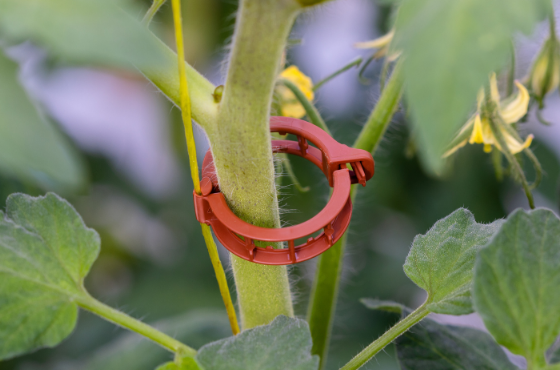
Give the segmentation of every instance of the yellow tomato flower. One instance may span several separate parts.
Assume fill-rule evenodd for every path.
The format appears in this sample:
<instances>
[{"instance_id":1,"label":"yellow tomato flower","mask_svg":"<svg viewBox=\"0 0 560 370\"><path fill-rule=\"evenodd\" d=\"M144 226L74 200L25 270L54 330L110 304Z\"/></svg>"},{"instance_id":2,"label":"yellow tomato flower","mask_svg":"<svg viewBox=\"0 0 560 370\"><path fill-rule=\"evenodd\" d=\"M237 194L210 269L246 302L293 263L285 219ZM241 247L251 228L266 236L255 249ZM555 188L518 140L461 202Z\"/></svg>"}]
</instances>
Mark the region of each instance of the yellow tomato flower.
<instances>
[{"instance_id":1,"label":"yellow tomato flower","mask_svg":"<svg viewBox=\"0 0 560 370\"><path fill-rule=\"evenodd\" d=\"M485 99L485 94L482 89L478 95L477 111L466 123L459 132L454 141L453 147L446 152L442 157L448 157L459 149L467 144L484 144L484 152L491 152L494 145L499 151L504 151L492 131L489 118L482 114L482 105ZM506 125L510 125L518 121L527 113L530 97L526 88L519 82L515 81L518 91L517 95L512 99L507 99L500 101L500 97L497 84L496 76L494 73L490 79L490 90L491 98L499 109L499 113L503 121ZM512 154L516 154L527 148L531 145L533 139L533 135L529 135L524 142L517 140L506 127L498 127L504 138L508 148Z\"/></svg>"},{"instance_id":2,"label":"yellow tomato flower","mask_svg":"<svg viewBox=\"0 0 560 370\"><path fill-rule=\"evenodd\" d=\"M378 51L374 54L374 58L377 59L385 56L389 53L391 43L394 37L394 29L392 31L383 36L376 39L370 41L360 42L355 43L354 47L361 49L378 49ZM395 52L387 56L391 62L395 60L400 56L400 52Z\"/></svg>"},{"instance_id":3,"label":"yellow tomato flower","mask_svg":"<svg viewBox=\"0 0 560 370\"><path fill-rule=\"evenodd\" d=\"M290 89L284 86L278 86L277 89L280 97L281 115L288 117L299 118L303 117L306 113L304 108ZM297 66L290 66L281 73L279 77L288 80L297 86L309 101L314 100L313 84L311 79L300 71Z\"/></svg>"}]
</instances>

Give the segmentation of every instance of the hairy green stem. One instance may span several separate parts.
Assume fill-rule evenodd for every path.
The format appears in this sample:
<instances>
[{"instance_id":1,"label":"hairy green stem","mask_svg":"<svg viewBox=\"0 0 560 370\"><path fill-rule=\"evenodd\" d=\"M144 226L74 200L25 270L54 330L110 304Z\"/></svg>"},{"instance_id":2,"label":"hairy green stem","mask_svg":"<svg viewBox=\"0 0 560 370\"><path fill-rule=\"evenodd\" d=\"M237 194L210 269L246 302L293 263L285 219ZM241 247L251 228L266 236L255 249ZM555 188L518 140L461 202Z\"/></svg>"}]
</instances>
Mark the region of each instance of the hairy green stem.
<instances>
[{"instance_id":1,"label":"hairy green stem","mask_svg":"<svg viewBox=\"0 0 560 370\"><path fill-rule=\"evenodd\" d=\"M89 311L115 324L135 332L151 340L172 352L181 354L183 356L187 356L192 357L196 355L196 350L184 344L156 329L117 310L98 301L89 295L77 299L76 302L80 307Z\"/></svg>"},{"instance_id":2,"label":"hairy green stem","mask_svg":"<svg viewBox=\"0 0 560 370\"><path fill-rule=\"evenodd\" d=\"M166 1L167 0L153 0L153 2L143 18L142 21L145 25L149 25L153 19L155 15Z\"/></svg>"},{"instance_id":3,"label":"hairy green stem","mask_svg":"<svg viewBox=\"0 0 560 370\"><path fill-rule=\"evenodd\" d=\"M192 117L197 123L201 125L209 136L215 128L218 111L218 103L215 102L213 94L216 87L185 61L187 78L191 100ZM154 35L153 37L157 39L161 46L161 52L162 58L165 62L155 67L143 68L141 71L154 85L166 95L171 102L180 108L180 88L179 79L177 73L178 68L177 55Z\"/></svg>"},{"instance_id":4,"label":"hairy green stem","mask_svg":"<svg viewBox=\"0 0 560 370\"><path fill-rule=\"evenodd\" d=\"M317 267L316 275L312 291L307 315L313 341L312 353L321 356L320 370L325 367L338 294L340 277L344 252L347 238L346 233L338 242L320 257ZM382 93L379 101L370 115L367 122L357 140L354 147L366 150L374 153L396 110L403 91L403 82L402 69L399 63L395 68L390 80ZM357 188L353 185L350 197L354 200Z\"/></svg>"},{"instance_id":5,"label":"hairy green stem","mask_svg":"<svg viewBox=\"0 0 560 370\"><path fill-rule=\"evenodd\" d=\"M387 331L380 337L369 345L339 370L353 370L358 369L361 367L380 351L410 328L428 315L429 311L422 305Z\"/></svg>"},{"instance_id":6,"label":"hairy green stem","mask_svg":"<svg viewBox=\"0 0 560 370\"><path fill-rule=\"evenodd\" d=\"M501 182L502 181L504 176L503 172L502 161L502 155L500 151L498 150L493 150L492 153L492 160L494 167L495 171L496 179Z\"/></svg>"},{"instance_id":7,"label":"hairy green stem","mask_svg":"<svg viewBox=\"0 0 560 370\"><path fill-rule=\"evenodd\" d=\"M385 87L378 103L371 113L366 123L358 137L354 145L355 148L363 149L374 153L390 122L397 108L403 92L403 83L404 75L402 65L402 61L399 61L395 67L389 81Z\"/></svg>"},{"instance_id":8,"label":"hairy green stem","mask_svg":"<svg viewBox=\"0 0 560 370\"><path fill-rule=\"evenodd\" d=\"M345 233L334 245L320 256L317 266L316 274L311 293L307 316L313 341L312 354L320 356L320 365L319 369L323 369L326 363L329 345L339 288L343 257L347 239L348 233ZM356 184L351 189L351 195L352 202L355 198L356 190Z\"/></svg>"},{"instance_id":9,"label":"hairy green stem","mask_svg":"<svg viewBox=\"0 0 560 370\"><path fill-rule=\"evenodd\" d=\"M280 227L279 211L274 178L274 168L269 128L270 106L282 56L290 30L301 6L293 0L241 0L225 86L219 107L215 131L209 135L220 187L230 207L239 217L252 224L264 227ZM257 265L232 255L232 266L236 285L241 322L244 329L269 323L278 315L294 316L286 266Z\"/></svg>"}]
</instances>

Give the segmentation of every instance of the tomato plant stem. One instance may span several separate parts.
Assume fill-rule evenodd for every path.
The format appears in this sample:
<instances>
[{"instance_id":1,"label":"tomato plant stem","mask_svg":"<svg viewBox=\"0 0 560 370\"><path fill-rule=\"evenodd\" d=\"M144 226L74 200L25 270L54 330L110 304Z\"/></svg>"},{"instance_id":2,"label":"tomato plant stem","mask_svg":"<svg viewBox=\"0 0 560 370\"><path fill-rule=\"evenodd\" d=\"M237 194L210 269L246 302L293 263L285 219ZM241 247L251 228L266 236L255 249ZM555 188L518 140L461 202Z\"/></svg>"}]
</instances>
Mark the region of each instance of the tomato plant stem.
<instances>
[{"instance_id":1,"label":"tomato plant stem","mask_svg":"<svg viewBox=\"0 0 560 370\"><path fill-rule=\"evenodd\" d=\"M321 255L317 266L317 270L311 294L307 317L313 341L312 354L320 356L320 369L324 368L326 363L333 321L336 308L336 301L338 295L343 256L346 244L348 233L345 233L332 247ZM353 185L351 191L352 202L354 200L357 186Z\"/></svg>"},{"instance_id":2,"label":"tomato plant stem","mask_svg":"<svg viewBox=\"0 0 560 370\"><path fill-rule=\"evenodd\" d=\"M375 107L372 111L366 123L355 142L354 147L366 150L374 154L381 139L386 131L397 108L403 92L403 88L404 72L402 66L402 61L398 61L396 65L389 81L383 90L379 100Z\"/></svg>"},{"instance_id":3,"label":"tomato plant stem","mask_svg":"<svg viewBox=\"0 0 560 370\"><path fill-rule=\"evenodd\" d=\"M175 353L179 353L183 356L188 356L192 357L196 354L196 350L182 343L147 324L133 318L124 313L102 303L87 294L80 298L75 301L79 306L113 323L137 333L149 339L167 349Z\"/></svg>"},{"instance_id":4,"label":"tomato plant stem","mask_svg":"<svg viewBox=\"0 0 560 370\"><path fill-rule=\"evenodd\" d=\"M295 18L303 7L292 0L242 0L239 7L225 86L219 106L215 132L209 136L220 188L233 212L242 219L257 226L276 228L280 226L280 222L269 126L271 101L287 39ZM241 323L244 329L269 323L278 315L294 316L286 266L260 265L232 256L232 268L235 278Z\"/></svg>"},{"instance_id":5,"label":"tomato plant stem","mask_svg":"<svg viewBox=\"0 0 560 370\"><path fill-rule=\"evenodd\" d=\"M380 337L369 345L344 366L339 370L353 370L358 369L370 360L372 357L414 325L420 321L428 315L429 311L422 305L387 331Z\"/></svg>"},{"instance_id":6,"label":"tomato plant stem","mask_svg":"<svg viewBox=\"0 0 560 370\"><path fill-rule=\"evenodd\" d=\"M186 75L188 82L189 90L191 101L192 117L205 131L210 136L214 130L215 126L218 109L218 103L215 102L213 95L216 87L189 64L184 61ZM153 38L160 44L161 59L165 61L156 67L144 68L140 71L173 103L179 107L181 106L180 97L180 80L177 73L178 69L178 59L175 53L157 37L153 34Z\"/></svg>"},{"instance_id":7,"label":"tomato plant stem","mask_svg":"<svg viewBox=\"0 0 560 370\"><path fill-rule=\"evenodd\" d=\"M312 353L320 356L321 360L320 369L324 368L326 361L338 294L340 276L342 268L343 257L347 238L346 233L337 243L326 252L322 254L318 263L316 275L312 290L308 311L308 319L313 340L313 346ZM379 101L370 115L354 146L374 153L396 110L403 91L403 73L399 62L395 68L390 80L383 91ZM352 201L354 201L357 188L353 186L351 192Z\"/></svg>"}]
</instances>

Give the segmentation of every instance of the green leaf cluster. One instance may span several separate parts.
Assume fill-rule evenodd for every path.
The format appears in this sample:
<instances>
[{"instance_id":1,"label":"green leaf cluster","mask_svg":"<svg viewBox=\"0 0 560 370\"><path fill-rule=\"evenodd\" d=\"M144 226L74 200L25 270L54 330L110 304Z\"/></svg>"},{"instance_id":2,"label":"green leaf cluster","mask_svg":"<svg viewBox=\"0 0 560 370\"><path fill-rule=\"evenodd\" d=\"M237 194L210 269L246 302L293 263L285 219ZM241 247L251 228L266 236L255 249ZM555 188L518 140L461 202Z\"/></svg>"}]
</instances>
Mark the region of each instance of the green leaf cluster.
<instances>
[{"instance_id":1,"label":"green leaf cluster","mask_svg":"<svg viewBox=\"0 0 560 370\"><path fill-rule=\"evenodd\" d=\"M558 368L560 348L558 337L560 333L560 297L557 293L560 285L560 220L551 210L539 209L531 212L517 210L504 221L478 227L465 211L459 210L437 223L425 236L417 237L411 253L417 248L414 259L409 255L405 269L411 278L435 297L441 294L446 298L427 301L427 307L442 313L468 313L473 307L482 318L489 334L470 328L442 325L426 318L397 340L397 347L401 368L406 370L435 369L517 369L507 358L498 343L513 353L526 357L528 370L552 370ZM411 311L395 303L372 300L363 300L367 307L398 312L399 308L406 314ZM453 264L469 253L460 252L467 245L472 245L475 253L463 263ZM437 252L445 243L458 253L441 258L446 254ZM441 267L448 267L454 271L452 275L441 274ZM457 235L466 235L465 231L470 229L472 238L458 238ZM471 289L473 305L465 303ZM473 275L471 260L477 255Z\"/></svg>"},{"instance_id":2,"label":"green leaf cluster","mask_svg":"<svg viewBox=\"0 0 560 370\"><path fill-rule=\"evenodd\" d=\"M279 316L272 323L245 331L234 337L224 339L204 345L198 352L133 319L94 300L84 289L83 282L99 252L100 242L98 234L85 226L83 221L71 205L56 195L51 193L43 197L34 198L23 194L16 194L8 197L6 213L0 212L0 359L6 359L44 347L51 347L59 343L70 334L76 323L79 305L109 320L138 332L174 351L176 357L175 361L161 365L160 369L174 370L197 369L213 370L230 369L279 369L317 370L319 361L318 356L311 356L311 337L307 323L303 320ZM159 357L159 352L150 351L144 342L131 341L129 337L120 344L113 344L110 353L101 354L84 365L86 369L135 367L135 361L140 360L142 366ZM207 330L210 323L225 323L211 315L198 315L187 320L174 321L159 325L164 331L172 326L173 331L188 339L190 335L203 327Z\"/></svg>"},{"instance_id":3,"label":"green leaf cluster","mask_svg":"<svg viewBox=\"0 0 560 370\"><path fill-rule=\"evenodd\" d=\"M0 359L8 358L43 347L51 347L59 343L68 336L75 326L78 310L76 300L88 296L83 287L83 280L99 253L100 243L98 234L85 226L82 220L70 204L53 194L38 198L33 198L26 195L17 194L8 197L6 213L0 213Z\"/></svg>"},{"instance_id":4,"label":"green leaf cluster","mask_svg":"<svg viewBox=\"0 0 560 370\"><path fill-rule=\"evenodd\" d=\"M470 291L476 254L479 249L484 246L498 229L502 221L497 221L488 225L476 223L473 214L465 209L458 209L450 215L439 221L424 235L420 235L415 238L411 249L404 265L404 271L410 279L427 292L426 308L432 312L445 314L460 315L472 312L471 295Z\"/></svg>"}]
</instances>

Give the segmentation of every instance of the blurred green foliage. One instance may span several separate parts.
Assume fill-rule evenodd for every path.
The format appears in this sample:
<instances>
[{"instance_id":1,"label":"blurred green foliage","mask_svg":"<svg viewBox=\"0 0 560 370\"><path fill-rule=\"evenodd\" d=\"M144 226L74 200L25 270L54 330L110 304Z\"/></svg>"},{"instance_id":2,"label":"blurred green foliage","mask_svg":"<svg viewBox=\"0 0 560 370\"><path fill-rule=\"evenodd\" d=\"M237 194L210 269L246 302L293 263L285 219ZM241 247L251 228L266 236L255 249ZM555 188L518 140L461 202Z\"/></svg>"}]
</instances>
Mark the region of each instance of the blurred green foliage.
<instances>
[{"instance_id":1,"label":"blurred green foliage","mask_svg":"<svg viewBox=\"0 0 560 370\"><path fill-rule=\"evenodd\" d=\"M16 0L1 0L0 5L0 28L4 42L15 43L30 40L40 46L47 47L55 58L67 63L77 63L124 67L148 65L158 63L160 54L156 52L157 44L148 37L148 31L133 19L132 14L138 14L139 10L131 0L96 0L53 0L49 1L31 0L24 3Z\"/></svg>"},{"instance_id":2,"label":"blurred green foliage","mask_svg":"<svg viewBox=\"0 0 560 370\"><path fill-rule=\"evenodd\" d=\"M29 97L18 80L19 70L18 64L10 59L0 50L0 172L23 181L42 185L46 187L60 191L75 191L86 184L86 172L81 161L80 153L74 147L54 125Z\"/></svg>"}]
</instances>

